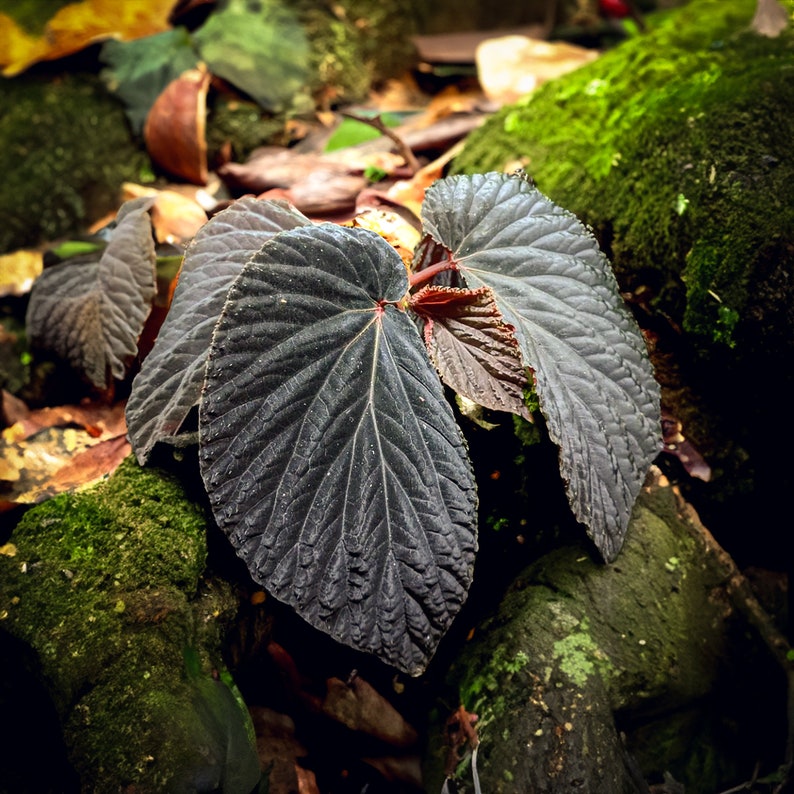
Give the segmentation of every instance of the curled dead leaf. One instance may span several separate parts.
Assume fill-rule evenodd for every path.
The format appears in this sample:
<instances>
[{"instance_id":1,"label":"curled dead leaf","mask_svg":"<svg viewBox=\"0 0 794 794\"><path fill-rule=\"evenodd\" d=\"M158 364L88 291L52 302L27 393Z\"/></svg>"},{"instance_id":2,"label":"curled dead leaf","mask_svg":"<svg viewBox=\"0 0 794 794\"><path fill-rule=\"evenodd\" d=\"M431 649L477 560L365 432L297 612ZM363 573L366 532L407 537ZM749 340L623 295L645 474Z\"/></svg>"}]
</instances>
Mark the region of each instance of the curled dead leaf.
<instances>
[{"instance_id":1,"label":"curled dead leaf","mask_svg":"<svg viewBox=\"0 0 794 794\"><path fill-rule=\"evenodd\" d=\"M155 202L151 211L152 225L158 243L176 243L185 242L192 238L207 221L207 214L196 199L173 190L159 190L126 182L123 186L123 201L143 196L155 196Z\"/></svg>"},{"instance_id":2,"label":"curled dead leaf","mask_svg":"<svg viewBox=\"0 0 794 794\"><path fill-rule=\"evenodd\" d=\"M206 99L211 78L205 66L200 64L197 68L188 70L166 86L150 109L144 128L144 137L148 151L154 162L169 173L196 184L206 185L208 177L207 163L206 124Z\"/></svg>"}]
</instances>

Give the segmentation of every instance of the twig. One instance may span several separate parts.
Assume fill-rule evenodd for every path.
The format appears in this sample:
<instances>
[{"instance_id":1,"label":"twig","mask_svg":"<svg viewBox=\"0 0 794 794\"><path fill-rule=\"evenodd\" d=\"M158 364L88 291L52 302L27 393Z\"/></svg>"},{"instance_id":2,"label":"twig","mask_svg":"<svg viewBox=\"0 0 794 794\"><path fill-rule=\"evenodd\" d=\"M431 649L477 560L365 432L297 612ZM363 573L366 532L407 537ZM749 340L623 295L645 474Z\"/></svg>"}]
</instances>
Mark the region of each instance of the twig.
<instances>
[{"instance_id":1,"label":"twig","mask_svg":"<svg viewBox=\"0 0 794 794\"><path fill-rule=\"evenodd\" d=\"M412 150L398 134L384 123L380 114L370 117L360 116L357 114L347 111L342 111L341 115L356 121L369 125L393 141L398 148L399 154L404 158L406 165L410 170L412 177L420 169L420 165Z\"/></svg>"}]
</instances>

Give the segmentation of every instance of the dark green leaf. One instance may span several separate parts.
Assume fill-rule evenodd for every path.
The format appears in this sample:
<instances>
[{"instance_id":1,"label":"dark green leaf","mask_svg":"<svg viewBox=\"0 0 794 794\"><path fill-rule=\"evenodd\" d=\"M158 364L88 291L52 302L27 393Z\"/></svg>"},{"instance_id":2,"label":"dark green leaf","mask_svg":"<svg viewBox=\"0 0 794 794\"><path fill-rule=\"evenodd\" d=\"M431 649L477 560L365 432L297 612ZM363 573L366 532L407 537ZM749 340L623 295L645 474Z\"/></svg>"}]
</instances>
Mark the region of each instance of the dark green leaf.
<instances>
[{"instance_id":1,"label":"dark green leaf","mask_svg":"<svg viewBox=\"0 0 794 794\"><path fill-rule=\"evenodd\" d=\"M200 457L202 473L215 515L255 579L314 626L359 650L371 652L409 674L420 674L464 600L471 580L476 543L476 492L465 443L412 320L392 303L403 299L408 286L404 265L394 249L372 232L324 224L283 233L270 241L252 258L233 285L214 334L200 410Z\"/></svg>"},{"instance_id":2,"label":"dark green leaf","mask_svg":"<svg viewBox=\"0 0 794 794\"><path fill-rule=\"evenodd\" d=\"M188 249L169 313L161 328L156 342L135 379L127 407L128 430L135 453L141 463L146 461L155 443L176 437L191 408L198 403L213 329L222 309L229 288L247 260L271 237L281 231L311 223L306 217L285 203L243 198L215 216L199 230Z\"/></svg>"},{"instance_id":3,"label":"dark green leaf","mask_svg":"<svg viewBox=\"0 0 794 794\"><path fill-rule=\"evenodd\" d=\"M172 30L128 41L109 40L103 44L100 59L109 66L101 75L109 87L124 102L131 127L137 134L141 133L149 111L157 98L167 86L184 72L195 67L198 62L198 56L192 44L188 31L180 26Z\"/></svg>"},{"instance_id":4,"label":"dark green leaf","mask_svg":"<svg viewBox=\"0 0 794 794\"><path fill-rule=\"evenodd\" d=\"M558 207L524 179L494 173L441 180L428 189L422 212L426 231L450 252L469 288L489 287L505 321L514 327L525 364L534 370L540 407L546 418L551 438L560 446L560 464L572 508L606 560L613 560L621 548L633 505L649 467L661 448L659 393L641 334L625 305L608 262L593 237L574 215Z\"/></svg>"},{"instance_id":5,"label":"dark green leaf","mask_svg":"<svg viewBox=\"0 0 794 794\"><path fill-rule=\"evenodd\" d=\"M137 342L149 312L156 289L155 268L155 248L148 210L154 199L144 198L126 202L118 212L116 226L100 258L80 257L45 269L32 288L26 321L31 344L54 352L83 374L96 388L107 388L110 377L122 379L137 351Z\"/></svg>"},{"instance_id":6,"label":"dark green leaf","mask_svg":"<svg viewBox=\"0 0 794 794\"><path fill-rule=\"evenodd\" d=\"M219 76L250 96L264 109L271 112L279 112L291 106L294 100L305 88L309 73L308 68L309 48L308 41L296 14L284 4L265 0L229 0L220 10L215 11L194 35L194 40L204 61L212 74Z\"/></svg>"}]
</instances>

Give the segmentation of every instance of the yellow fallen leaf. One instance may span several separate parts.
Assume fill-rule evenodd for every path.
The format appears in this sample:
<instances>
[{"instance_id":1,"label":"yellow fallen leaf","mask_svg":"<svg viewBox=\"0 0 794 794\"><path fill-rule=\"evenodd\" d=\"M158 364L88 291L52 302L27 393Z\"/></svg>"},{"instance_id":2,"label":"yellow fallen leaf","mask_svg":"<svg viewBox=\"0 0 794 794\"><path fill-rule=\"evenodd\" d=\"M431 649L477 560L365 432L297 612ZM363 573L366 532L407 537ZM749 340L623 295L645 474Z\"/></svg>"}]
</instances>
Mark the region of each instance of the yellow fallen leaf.
<instances>
[{"instance_id":1,"label":"yellow fallen leaf","mask_svg":"<svg viewBox=\"0 0 794 794\"><path fill-rule=\"evenodd\" d=\"M169 29L169 16L174 4L173 0L139 0L134 3L126 3L115 0L85 0L63 6L47 22L41 35L36 36L26 31L8 14L0 14L0 64L6 77L16 75L38 61L56 59L78 51L96 41L109 38L118 38L124 40L139 38Z\"/></svg>"},{"instance_id":2,"label":"yellow fallen leaf","mask_svg":"<svg viewBox=\"0 0 794 794\"><path fill-rule=\"evenodd\" d=\"M43 254L39 251L21 249L0 257L0 297L4 297L9 295L20 296L28 293L36 277L43 271ZM0 42L0 52L3 46Z\"/></svg>"},{"instance_id":3,"label":"yellow fallen leaf","mask_svg":"<svg viewBox=\"0 0 794 794\"><path fill-rule=\"evenodd\" d=\"M17 547L12 543L6 543L0 547L0 555L11 557L16 556L17 552Z\"/></svg>"},{"instance_id":4,"label":"yellow fallen leaf","mask_svg":"<svg viewBox=\"0 0 794 794\"><path fill-rule=\"evenodd\" d=\"M194 197L172 190L158 190L130 183L124 183L122 190L124 200L146 195L156 195L156 201L151 211L152 223L158 242L178 243L189 241L207 221L207 213Z\"/></svg>"},{"instance_id":5,"label":"yellow fallen leaf","mask_svg":"<svg viewBox=\"0 0 794 794\"><path fill-rule=\"evenodd\" d=\"M378 234L391 244L400 255L405 265L409 267L413 258L413 251L421 239L421 232L396 212L382 209L372 209L368 208L357 214L350 225L356 227L363 228Z\"/></svg>"}]
</instances>

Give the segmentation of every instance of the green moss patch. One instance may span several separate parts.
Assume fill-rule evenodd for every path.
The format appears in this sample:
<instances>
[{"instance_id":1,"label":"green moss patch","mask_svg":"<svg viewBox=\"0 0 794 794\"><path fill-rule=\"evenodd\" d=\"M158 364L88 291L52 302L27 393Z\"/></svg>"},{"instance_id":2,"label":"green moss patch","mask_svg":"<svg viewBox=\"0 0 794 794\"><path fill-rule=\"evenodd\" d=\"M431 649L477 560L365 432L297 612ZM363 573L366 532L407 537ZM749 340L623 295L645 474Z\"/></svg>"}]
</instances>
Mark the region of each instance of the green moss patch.
<instances>
[{"instance_id":1,"label":"green moss patch","mask_svg":"<svg viewBox=\"0 0 794 794\"><path fill-rule=\"evenodd\" d=\"M748 31L755 5L754 0L694 0L685 7L649 17L651 32L630 40L570 75L549 83L516 105L505 109L471 136L455 167L462 171L501 170L509 162L523 157L541 190L591 224L609 253L625 288L649 287L659 310L707 345L715 342L731 345L748 333L759 308L756 296L748 292L748 282L772 278L783 249L780 240L794 240L794 161L786 143L794 133L794 35L790 27L779 39L767 39Z\"/></svg>"},{"instance_id":2,"label":"green moss patch","mask_svg":"<svg viewBox=\"0 0 794 794\"><path fill-rule=\"evenodd\" d=\"M223 666L220 656L223 626L236 613L236 600L227 585L202 579L207 555L205 518L202 508L192 503L176 480L160 471L141 469L130 457L104 484L82 493L59 496L28 511L12 534L15 556L0 556L0 612L3 628L32 647L62 721L70 758L86 790L113 790L134 784L137 791L161 791L203 775L222 780L232 743L236 764L255 783L259 772L245 729L247 717L226 686L210 674Z\"/></svg>"},{"instance_id":3,"label":"green moss patch","mask_svg":"<svg viewBox=\"0 0 794 794\"><path fill-rule=\"evenodd\" d=\"M2 180L0 187L0 253L23 247L31 247L83 229L87 224L117 208L120 188L124 181L138 181L148 159L133 140L121 105L108 94L96 77L68 76L52 81L25 75L0 81L0 169Z\"/></svg>"}]
</instances>

